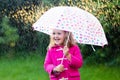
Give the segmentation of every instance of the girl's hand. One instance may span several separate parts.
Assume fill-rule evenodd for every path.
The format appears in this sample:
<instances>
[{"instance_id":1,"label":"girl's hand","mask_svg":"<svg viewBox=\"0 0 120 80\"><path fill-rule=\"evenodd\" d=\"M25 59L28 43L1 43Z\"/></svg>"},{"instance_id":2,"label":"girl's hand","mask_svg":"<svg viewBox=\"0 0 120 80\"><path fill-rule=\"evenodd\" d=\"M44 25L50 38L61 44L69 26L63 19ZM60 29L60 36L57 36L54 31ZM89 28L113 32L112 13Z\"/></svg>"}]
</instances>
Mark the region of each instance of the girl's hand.
<instances>
[{"instance_id":1,"label":"girl's hand","mask_svg":"<svg viewBox=\"0 0 120 80\"><path fill-rule=\"evenodd\" d=\"M63 49L63 52L65 56L66 56L68 60L71 60L71 54L69 53L69 49L66 45Z\"/></svg>"},{"instance_id":2,"label":"girl's hand","mask_svg":"<svg viewBox=\"0 0 120 80\"><path fill-rule=\"evenodd\" d=\"M55 71L60 72L64 71L64 66L61 64L57 66L52 70Z\"/></svg>"}]
</instances>

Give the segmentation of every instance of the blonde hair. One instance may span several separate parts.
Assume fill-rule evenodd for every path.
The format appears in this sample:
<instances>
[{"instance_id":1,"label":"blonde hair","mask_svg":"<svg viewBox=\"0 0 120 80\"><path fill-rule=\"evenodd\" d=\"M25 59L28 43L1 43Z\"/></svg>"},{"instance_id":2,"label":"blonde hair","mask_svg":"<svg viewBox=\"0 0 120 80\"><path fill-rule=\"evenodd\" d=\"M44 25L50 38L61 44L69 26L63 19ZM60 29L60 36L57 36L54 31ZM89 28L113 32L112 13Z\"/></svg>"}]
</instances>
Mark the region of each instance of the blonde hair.
<instances>
[{"instance_id":1,"label":"blonde hair","mask_svg":"<svg viewBox=\"0 0 120 80\"><path fill-rule=\"evenodd\" d=\"M66 46L66 42L67 42L67 46L70 47L74 45L76 45L76 40L74 40L73 35L71 32L65 31L65 36L66 36L62 45L65 46ZM49 49L55 46L55 43L51 35L50 38L50 42L48 46L48 50ZM69 35L69 40L68 38ZM70 36L69 34L70 32ZM68 39L68 43L67 41Z\"/></svg>"}]
</instances>

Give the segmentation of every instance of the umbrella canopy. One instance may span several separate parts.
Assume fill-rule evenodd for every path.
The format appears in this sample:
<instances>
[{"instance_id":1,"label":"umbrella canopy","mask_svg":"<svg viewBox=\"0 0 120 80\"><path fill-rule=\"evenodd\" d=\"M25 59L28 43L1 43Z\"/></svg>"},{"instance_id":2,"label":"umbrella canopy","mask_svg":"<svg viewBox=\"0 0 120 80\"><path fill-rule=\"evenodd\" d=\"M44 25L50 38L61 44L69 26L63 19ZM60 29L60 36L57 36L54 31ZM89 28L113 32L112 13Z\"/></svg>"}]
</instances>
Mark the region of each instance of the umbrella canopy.
<instances>
[{"instance_id":1,"label":"umbrella canopy","mask_svg":"<svg viewBox=\"0 0 120 80\"><path fill-rule=\"evenodd\" d=\"M107 44L108 44L107 40L105 36L104 30L103 30L102 26L99 21L95 16L88 12L84 10L77 7L63 6L57 6L59 7L54 7L45 12L33 25L34 30L36 30L42 32L43 32L50 35L52 31L52 28L68 31L72 32L74 36L74 37L78 43L85 44L95 45L99 46L103 46Z\"/></svg>"}]
</instances>

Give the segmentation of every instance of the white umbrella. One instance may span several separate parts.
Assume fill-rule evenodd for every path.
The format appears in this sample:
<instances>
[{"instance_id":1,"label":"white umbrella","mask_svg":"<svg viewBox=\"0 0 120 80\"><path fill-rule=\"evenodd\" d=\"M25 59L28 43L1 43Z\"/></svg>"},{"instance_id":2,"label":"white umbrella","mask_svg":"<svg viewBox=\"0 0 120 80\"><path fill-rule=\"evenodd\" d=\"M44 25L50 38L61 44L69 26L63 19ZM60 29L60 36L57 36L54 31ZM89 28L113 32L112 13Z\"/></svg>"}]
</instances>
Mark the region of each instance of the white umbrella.
<instances>
[{"instance_id":1,"label":"white umbrella","mask_svg":"<svg viewBox=\"0 0 120 80\"><path fill-rule=\"evenodd\" d=\"M54 7L45 12L33 25L34 29L35 30L46 33L50 35L52 30L52 28L54 28L62 30L69 31L73 33L74 37L78 43L85 44L95 45L99 46L103 46L107 44L108 44L107 40L105 36L104 31L99 21L95 16L88 12L84 10L77 7L63 6L57 6L59 7Z\"/></svg>"}]
</instances>

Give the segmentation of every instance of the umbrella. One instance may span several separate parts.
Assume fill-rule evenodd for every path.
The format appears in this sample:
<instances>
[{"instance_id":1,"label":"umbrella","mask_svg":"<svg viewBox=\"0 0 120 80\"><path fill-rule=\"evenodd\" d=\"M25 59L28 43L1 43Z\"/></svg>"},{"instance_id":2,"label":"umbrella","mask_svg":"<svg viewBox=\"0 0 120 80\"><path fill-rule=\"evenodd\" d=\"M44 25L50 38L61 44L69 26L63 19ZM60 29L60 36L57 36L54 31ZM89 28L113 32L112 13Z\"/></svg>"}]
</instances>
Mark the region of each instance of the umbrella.
<instances>
[{"instance_id":1,"label":"umbrella","mask_svg":"<svg viewBox=\"0 0 120 80\"><path fill-rule=\"evenodd\" d=\"M103 46L107 44L108 44L104 31L101 24L97 18L95 16L88 12L84 10L77 7L63 6L57 6L59 7L54 7L45 12L33 25L34 30L36 30L42 32L43 32L50 35L52 30L52 28L54 28L62 30L69 31L73 33L74 37L78 43L85 44L95 45L99 46Z\"/></svg>"}]
</instances>

